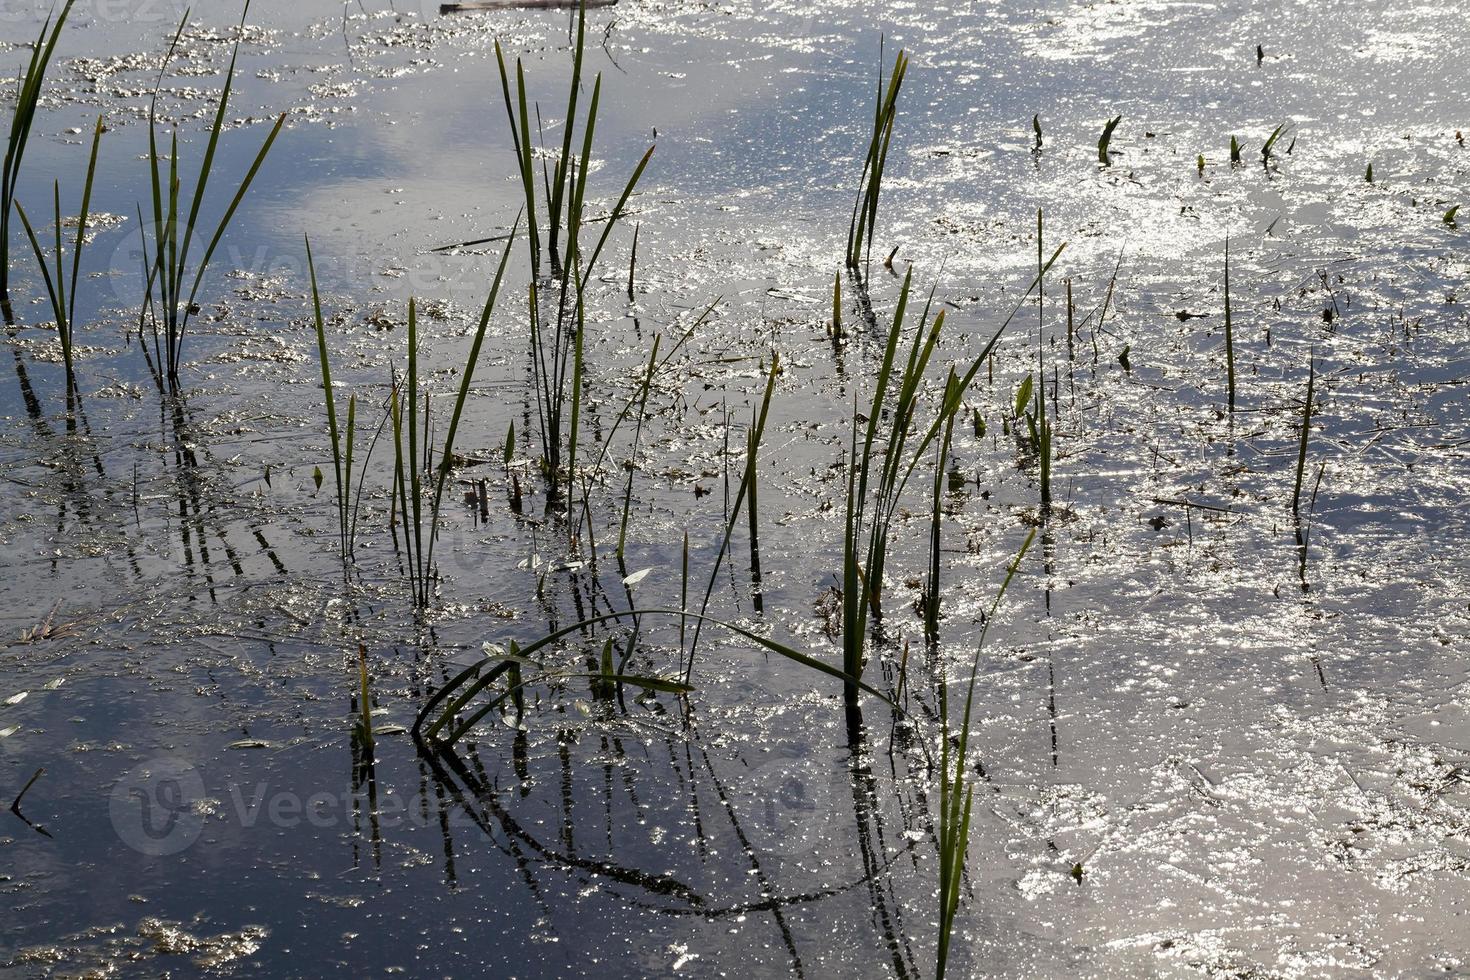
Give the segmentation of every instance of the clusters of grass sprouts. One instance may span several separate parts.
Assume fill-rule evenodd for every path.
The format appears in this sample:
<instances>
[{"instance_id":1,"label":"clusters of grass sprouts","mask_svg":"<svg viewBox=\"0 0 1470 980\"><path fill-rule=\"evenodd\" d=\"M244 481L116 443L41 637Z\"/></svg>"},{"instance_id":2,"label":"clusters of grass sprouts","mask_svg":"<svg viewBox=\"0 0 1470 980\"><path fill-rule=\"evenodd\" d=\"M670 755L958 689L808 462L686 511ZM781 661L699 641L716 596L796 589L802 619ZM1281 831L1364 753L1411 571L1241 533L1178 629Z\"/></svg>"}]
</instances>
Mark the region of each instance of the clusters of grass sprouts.
<instances>
[{"instance_id":1,"label":"clusters of grass sprouts","mask_svg":"<svg viewBox=\"0 0 1470 980\"><path fill-rule=\"evenodd\" d=\"M82 256L86 242L90 204L104 120L99 116L95 126L89 162L71 254L70 275L66 274L63 238L63 225L59 181L53 182L54 258L54 277L38 237L20 202L16 201L15 206L42 274L61 346L68 383L74 383L73 338L76 298Z\"/></svg>"},{"instance_id":2,"label":"clusters of grass sprouts","mask_svg":"<svg viewBox=\"0 0 1470 980\"><path fill-rule=\"evenodd\" d=\"M434 448L431 442L431 410L428 392L421 392L419 365L420 350L416 299L408 302L407 367L402 379L395 376L379 431L390 422L394 450L390 523L396 543L400 543L413 602L420 611L429 605L437 576L433 558L445 488L455 464L454 446L490 319L496 305L519 224L517 219L503 251L460 374L460 383L434 466ZM309 238L306 247L325 412L331 444L340 554L345 567L353 557L362 492L377 437L372 440L354 493L353 482L357 396L349 396L345 427L339 424L325 324ZM514 434L507 436L507 460Z\"/></svg>"},{"instance_id":3,"label":"clusters of grass sprouts","mask_svg":"<svg viewBox=\"0 0 1470 980\"><path fill-rule=\"evenodd\" d=\"M197 298L211 259L285 122L286 114L281 113L234 192L231 201L209 237L202 253L191 267L190 252L200 234L199 224L233 86L240 41L236 40L214 112L212 126L189 200L181 197L179 141L177 129L172 133L166 153L159 145L158 100L164 74L175 53L189 17L187 10L170 44L152 94L148 116L148 159L150 167L151 221L144 221L140 207L139 218L146 286L138 326L140 342L151 328L152 352L148 362L160 389L178 390L182 343L191 317L198 311ZM247 1L240 25L250 9Z\"/></svg>"},{"instance_id":4,"label":"clusters of grass sprouts","mask_svg":"<svg viewBox=\"0 0 1470 980\"><path fill-rule=\"evenodd\" d=\"M912 269L905 276L876 378L862 433L859 439L859 411L855 403L851 424L841 580L843 673L860 681L865 667L869 617L881 619L884 573L890 530L908 482L936 439L949 428L971 382L1000 338L998 330L964 373L948 378L927 428L918 429L923 380L942 333L944 321L943 310L931 319L932 291L921 315L905 358L899 356L912 280ZM849 682L845 692L850 703L856 700L859 688Z\"/></svg>"},{"instance_id":5,"label":"clusters of grass sprouts","mask_svg":"<svg viewBox=\"0 0 1470 980\"><path fill-rule=\"evenodd\" d=\"M9 288L9 250L11 238L11 212L15 204L20 172L36 114L44 79L62 31L75 0L67 0L55 18L48 16L41 28L24 71L19 79L15 105L13 110L0 179L0 304L7 322L12 320Z\"/></svg>"},{"instance_id":6,"label":"clusters of grass sprouts","mask_svg":"<svg viewBox=\"0 0 1470 980\"><path fill-rule=\"evenodd\" d=\"M594 247L584 254L585 209L602 80L598 72L581 129L580 157L573 152L582 75L585 40L585 4L579 10L576 42L560 152L549 169L543 140L541 181L547 202L544 246L537 202L536 158L524 69L520 59L516 60L514 97L504 55L497 40L496 55L528 221L527 238L533 281L529 289L530 355L544 462L554 497L564 469L569 485L574 477L580 420L586 321L585 291L611 234L625 214L627 205L655 150L650 146L626 181ZM551 278L542 280L543 258L547 260Z\"/></svg>"},{"instance_id":7,"label":"clusters of grass sprouts","mask_svg":"<svg viewBox=\"0 0 1470 980\"><path fill-rule=\"evenodd\" d=\"M868 147L865 156L849 228L846 252L846 267L865 281L870 260L872 239L876 231L882 181L897 116L897 103L910 61L901 49L896 56L892 70L885 80L880 59L875 109Z\"/></svg>"},{"instance_id":8,"label":"clusters of grass sprouts","mask_svg":"<svg viewBox=\"0 0 1470 980\"><path fill-rule=\"evenodd\" d=\"M393 501L396 514L395 529L403 531L402 546L412 597L420 610L429 606L437 576L433 557L445 487L455 464L454 445L490 318L497 302L512 247L519 228L519 221L514 225L502 255L460 375L460 384L438 452L437 466L433 465L434 447L430 440L431 408L427 392L421 392L419 368L419 342L416 303L411 297L408 304L407 369L402 380L394 385L390 395L389 414L394 451Z\"/></svg>"}]
</instances>

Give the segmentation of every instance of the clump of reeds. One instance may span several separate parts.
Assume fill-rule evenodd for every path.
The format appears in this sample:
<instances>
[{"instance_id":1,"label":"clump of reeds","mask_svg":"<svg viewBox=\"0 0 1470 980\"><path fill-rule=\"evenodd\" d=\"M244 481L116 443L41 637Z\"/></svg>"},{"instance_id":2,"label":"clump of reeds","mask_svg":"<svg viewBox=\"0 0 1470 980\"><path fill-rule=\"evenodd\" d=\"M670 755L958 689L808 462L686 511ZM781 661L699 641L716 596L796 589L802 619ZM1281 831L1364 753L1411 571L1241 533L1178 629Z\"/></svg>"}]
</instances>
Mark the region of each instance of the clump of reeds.
<instances>
[{"instance_id":1,"label":"clump of reeds","mask_svg":"<svg viewBox=\"0 0 1470 980\"><path fill-rule=\"evenodd\" d=\"M53 277L38 238L19 201L14 204L42 273L62 350L68 383L74 379L73 348L76 297L82 255L85 247L90 204L104 120L99 116L97 120L71 255L70 276L66 275L64 267L63 222L60 201L59 181L53 183L54 252L55 273Z\"/></svg>"},{"instance_id":2,"label":"clump of reeds","mask_svg":"<svg viewBox=\"0 0 1470 980\"><path fill-rule=\"evenodd\" d=\"M937 837L939 856L939 925L937 949L936 977L940 980L945 976L955 918L957 913L971 821L973 789L968 782L968 742L978 668L988 632L1001 602L1035 536L1033 528L1010 565L986 615L971 664L961 725L957 733L951 732L947 678L940 672L941 758L941 781Z\"/></svg>"},{"instance_id":3,"label":"clump of reeds","mask_svg":"<svg viewBox=\"0 0 1470 980\"><path fill-rule=\"evenodd\" d=\"M395 384L390 394L389 416L394 446L394 509L403 532L403 545L412 596L419 609L428 607L437 577L433 557L444 490L455 462L454 443L487 328L502 284L511 249L519 229L519 218L509 236L461 372L458 392L438 452L437 466L431 466L433 449L429 440L431 411L426 394L420 416L419 336L415 300L411 298L408 305L407 368L402 381ZM433 474L426 484L425 474Z\"/></svg>"},{"instance_id":4,"label":"clump of reeds","mask_svg":"<svg viewBox=\"0 0 1470 980\"><path fill-rule=\"evenodd\" d=\"M24 71L18 79L18 88L0 178L0 301L6 320L10 320L9 272L10 216L14 206L20 172L35 116L44 79L61 33L75 0L67 0L54 20L48 15L34 43L31 55Z\"/></svg>"},{"instance_id":5,"label":"clump of reeds","mask_svg":"<svg viewBox=\"0 0 1470 980\"><path fill-rule=\"evenodd\" d=\"M140 341L146 327L151 327L153 350L150 366L160 387L177 388L183 340L191 317L199 311L196 301L211 259L285 122L286 113L281 113L234 193L230 203L209 238L202 254L191 268L190 251L200 233L198 222L212 171L233 86L240 41L237 37L218 100L209 136L186 213L182 209L177 127L172 133L167 154L159 146L157 108L163 76L176 51L189 17L186 12L169 46L150 100L148 154L151 182L151 224L140 219L145 275L144 299L139 321ZM242 29L250 6L247 0L241 20Z\"/></svg>"},{"instance_id":6,"label":"clump of reeds","mask_svg":"<svg viewBox=\"0 0 1470 980\"><path fill-rule=\"evenodd\" d=\"M912 269L904 280L859 442L859 412L855 403L851 425L841 584L842 598L843 672L859 680L865 668L865 651L869 616L881 618L884 573L890 529L908 481L933 442L945 430L960 407L963 395L1000 337L999 330L967 370L947 385L927 427L916 433L922 381L940 338L944 321L943 310L931 322L932 292L920 317L906 359L898 357L912 280ZM846 692L850 702L856 699L857 687L850 683Z\"/></svg>"},{"instance_id":7,"label":"clump of reeds","mask_svg":"<svg viewBox=\"0 0 1470 980\"><path fill-rule=\"evenodd\" d=\"M577 36L560 154L549 174L543 165L542 181L545 188L547 249L553 279L544 285L549 302L540 300L543 251L538 210L532 134L524 67L517 58L514 99L503 52L497 40L496 55L528 220L528 246L534 278L529 293L531 360L544 462L555 496L564 458L568 483L574 479L580 417L585 344L585 290L612 232L625 214L627 203L655 151L651 146L639 161L607 218L594 248L584 254L581 236L586 223L584 211L603 76L598 72L583 123L580 157L573 152L585 45L585 3L579 9Z\"/></svg>"},{"instance_id":8,"label":"clump of reeds","mask_svg":"<svg viewBox=\"0 0 1470 980\"><path fill-rule=\"evenodd\" d=\"M880 60L876 101L872 128L860 178L849 229L846 253L846 266L855 271L861 268L865 279L871 251L871 242L876 230L882 181L896 120L898 98L910 61L903 50L899 50L886 84Z\"/></svg>"}]
</instances>

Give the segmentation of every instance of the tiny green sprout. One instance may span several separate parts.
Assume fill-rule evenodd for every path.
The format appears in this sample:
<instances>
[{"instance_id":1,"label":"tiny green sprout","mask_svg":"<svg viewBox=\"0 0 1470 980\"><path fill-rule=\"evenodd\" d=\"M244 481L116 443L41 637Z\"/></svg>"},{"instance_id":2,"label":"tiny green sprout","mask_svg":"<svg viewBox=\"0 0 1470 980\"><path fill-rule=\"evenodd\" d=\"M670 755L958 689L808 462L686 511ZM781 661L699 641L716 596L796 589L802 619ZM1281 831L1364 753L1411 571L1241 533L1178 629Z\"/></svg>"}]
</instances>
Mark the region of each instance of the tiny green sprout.
<instances>
[{"instance_id":1,"label":"tiny green sprout","mask_svg":"<svg viewBox=\"0 0 1470 980\"><path fill-rule=\"evenodd\" d=\"M1034 384L1032 375L1028 374L1019 387L1016 394L1013 416L1020 417L1029 403L1032 395Z\"/></svg>"},{"instance_id":2,"label":"tiny green sprout","mask_svg":"<svg viewBox=\"0 0 1470 980\"><path fill-rule=\"evenodd\" d=\"M316 489L319 490L323 481L323 473L319 466L315 466L313 473L313 479Z\"/></svg>"},{"instance_id":3,"label":"tiny green sprout","mask_svg":"<svg viewBox=\"0 0 1470 980\"><path fill-rule=\"evenodd\" d=\"M1042 131L1039 119L1039 115L1033 115L1032 126L1034 134L1034 151L1041 151L1043 143L1042 136Z\"/></svg>"},{"instance_id":4,"label":"tiny green sprout","mask_svg":"<svg viewBox=\"0 0 1470 980\"><path fill-rule=\"evenodd\" d=\"M1197 170L1198 174L1202 176L1204 172L1206 164L1205 158L1202 154L1198 154L1196 162Z\"/></svg>"},{"instance_id":5,"label":"tiny green sprout","mask_svg":"<svg viewBox=\"0 0 1470 980\"><path fill-rule=\"evenodd\" d=\"M613 698L616 694L617 685L613 678L615 674L612 655L613 638L609 636L604 643L601 656L600 671L598 676L592 679L591 687L594 698L606 700Z\"/></svg>"},{"instance_id":6,"label":"tiny green sprout","mask_svg":"<svg viewBox=\"0 0 1470 980\"><path fill-rule=\"evenodd\" d=\"M1285 122L1277 126L1266 140L1260 151L1263 164L1268 166L1273 155L1274 148L1279 139L1291 130L1291 123ZM1290 147L1294 148L1294 139Z\"/></svg>"},{"instance_id":7,"label":"tiny green sprout","mask_svg":"<svg viewBox=\"0 0 1470 980\"><path fill-rule=\"evenodd\" d=\"M1460 206L1456 205L1447 210L1444 214L1442 219L1444 223L1453 227L1456 225L1456 216Z\"/></svg>"},{"instance_id":8,"label":"tiny green sprout","mask_svg":"<svg viewBox=\"0 0 1470 980\"><path fill-rule=\"evenodd\" d=\"M1366 182L1371 184L1374 183L1374 172L1372 163L1370 162L1367 166L1365 177Z\"/></svg>"},{"instance_id":9,"label":"tiny green sprout","mask_svg":"<svg viewBox=\"0 0 1470 980\"><path fill-rule=\"evenodd\" d=\"M1122 118L1121 114L1107 121L1098 142L1098 160L1101 165L1107 166L1111 165L1109 146L1114 131Z\"/></svg>"},{"instance_id":10,"label":"tiny green sprout","mask_svg":"<svg viewBox=\"0 0 1470 980\"><path fill-rule=\"evenodd\" d=\"M842 331L841 308L842 304L841 291L841 272L834 273L834 284L832 306L832 331L834 337L842 337Z\"/></svg>"},{"instance_id":11,"label":"tiny green sprout","mask_svg":"<svg viewBox=\"0 0 1470 980\"><path fill-rule=\"evenodd\" d=\"M1082 863L1079 862L1074 864L1070 872L1071 877L1080 884L1085 873Z\"/></svg>"},{"instance_id":12,"label":"tiny green sprout","mask_svg":"<svg viewBox=\"0 0 1470 980\"><path fill-rule=\"evenodd\" d=\"M983 438L986 433L986 424L978 409L973 410L973 427L975 438Z\"/></svg>"},{"instance_id":13,"label":"tiny green sprout","mask_svg":"<svg viewBox=\"0 0 1470 980\"><path fill-rule=\"evenodd\" d=\"M359 718L355 724L355 735L366 756L371 756L375 747L366 652L366 646L359 642Z\"/></svg>"},{"instance_id":14,"label":"tiny green sprout","mask_svg":"<svg viewBox=\"0 0 1470 980\"><path fill-rule=\"evenodd\" d=\"M1238 164L1242 162L1241 153L1241 146L1236 136L1232 135L1230 143L1230 164Z\"/></svg>"},{"instance_id":15,"label":"tiny green sprout","mask_svg":"<svg viewBox=\"0 0 1470 980\"><path fill-rule=\"evenodd\" d=\"M512 460L514 455L515 435L514 424L513 419L509 424L504 444L503 455L503 465L508 467Z\"/></svg>"},{"instance_id":16,"label":"tiny green sprout","mask_svg":"<svg viewBox=\"0 0 1470 980\"><path fill-rule=\"evenodd\" d=\"M1131 349L1131 345L1125 345L1118 357L1119 364L1127 371L1131 373L1131 365L1129 355Z\"/></svg>"}]
</instances>

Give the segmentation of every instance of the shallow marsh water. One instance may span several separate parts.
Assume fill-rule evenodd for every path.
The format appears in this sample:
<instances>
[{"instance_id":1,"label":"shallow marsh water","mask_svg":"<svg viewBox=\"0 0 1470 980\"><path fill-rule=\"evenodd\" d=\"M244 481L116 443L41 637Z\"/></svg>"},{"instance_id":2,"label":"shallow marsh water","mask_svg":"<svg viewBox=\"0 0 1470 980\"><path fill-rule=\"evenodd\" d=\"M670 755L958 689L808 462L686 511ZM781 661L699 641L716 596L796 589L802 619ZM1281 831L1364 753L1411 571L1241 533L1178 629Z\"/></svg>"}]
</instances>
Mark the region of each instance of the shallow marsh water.
<instances>
[{"instance_id":1,"label":"shallow marsh water","mask_svg":"<svg viewBox=\"0 0 1470 980\"><path fill-rule=\"evenodd\" d=\"M340 398L381 399L402 350L407 297L421 301L435 397L448 400L501 245L434 248L504 234L520 204L492 45L523 57L552 135L569 63L567 14L534 10L448 17L424 7L259 1L252 7L221 184L242 171L276 111L289 122L211 276L178 401L160 399L127 332L138 312L135 204L146 194L146 96L179 10L160 0L127 8L81 3L54 65L19 197L43 201L53 176L75 201L91 119L108 118L96 207L120 219L98 233L84 293L78 403L68 412L59 353L23 241L13 244L18 315L1 386L0 797L12 798L40 766L19 818L0 813L1 960L17 975L726 975L929 975L935 939L933 672L967 664L981 613L1029 527L1043 528L990 634L976 706L977 808L952 966L962 975L1421 975L1470 971L1470 696L1465 648L1470 620L1467 232L1440 217L1470 195L1464 10L1399 3L621 4L589 14L589 64L605 81L594 188L601 208L650 142L658 149L633 207L641 226L635 300L625 297L628 233L620 232L594 300L585 445L596 446L630 392L655 331L669 339L718 296L721 305L659 381L637 462L626 569L608 558L621 507L621 467L592 495L600 558L567 551L565 522L534 495L535 414L527 375L524 301L497 310L457 448L490 489L486 520L455 491L438 547L446 582L429 627L416 627L387 526L386 484L369 484L355 580L343 585L301 237L310 233L325 294ZM912 54L876 244L947 307L946 362L977 353L1035 274L1035 209L1064 253L1048 280L1044 344L1057 416L1056 511L1041 521L1034 468L1001 421L1037 351L1035 303L1019 314L967 402L988 424L958 428L946 503L943 645L931 657L909 606L925 566L927 499L918 491L896 535L873 682L895 685L908 642L907 722L870 700L854 739L835 684L707 632L687 703L664 695L607 706L576 685L539 692L520 732L488 724L452 760L422 758L401 731L435 688L490 643L525 642L594 611L628 607L623 577L646 567L639 603L677 606L682 534L702 586L724 525L728 477L773 349L784 365L762 450L761 611L756 614L740 533L712 608L837 662L841 647L824 627L840 559L849 407L867 389L899 281L873 263L878 326L835 345L825 329L870 112L880 38ZM239 11L213 4L189 31L166 100L195 153ZM1321 470L1303 568L1289 506L1309 356L1319 372L1307 475ZM370 779L351 740L358 640L367 646L379 736ZM1241 411L1226 415L1220 286L1225 236L1230 235ZM498 449L514 420L527 508L513 513ZM677 630L659 627L640 648L647 673L677 667ZM190 802L157 838L144 832L138 803ZM0 40L29 41L45 13L19 5ZM1260 144L1284 120L1296 143L1263 168ZM1097 132L1121 112L1112 167L1096 166ZM1080 325L1069 357L1061 280L1071 279ZM600 651L601 634L560 654L574 664ZM509 297L523 296L527 271L518 245Z\"/></svg>"}]
</instances>

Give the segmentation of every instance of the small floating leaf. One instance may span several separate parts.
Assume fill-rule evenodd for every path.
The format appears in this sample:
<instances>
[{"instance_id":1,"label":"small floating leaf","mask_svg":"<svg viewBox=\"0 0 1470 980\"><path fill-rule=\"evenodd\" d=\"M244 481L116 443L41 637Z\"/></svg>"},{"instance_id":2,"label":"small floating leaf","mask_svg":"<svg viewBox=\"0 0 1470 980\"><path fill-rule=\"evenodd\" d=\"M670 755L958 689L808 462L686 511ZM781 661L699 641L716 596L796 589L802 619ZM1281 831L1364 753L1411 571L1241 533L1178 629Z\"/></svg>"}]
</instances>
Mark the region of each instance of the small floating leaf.
<instances>
[{"instance_id":1,"label":"small floating leaf","mask_svg":"<svg viewBox=\"0 0 1470 980\"><path fill-rule=\"evenodd\" d=\"M649 567L640 570L629 575L623 579L623 584L630 588L639 584L642 580L648 576L653 569Z\"/></svg>"},{"instance_id":2,"label":"small floating leaf","mask_svg":"<svg viewBox=\"0 0 1470 980\"><path fill-rule=\"evenodd\" d=\"M18 704L27 698L29 692L24 692L24 691L7 698L3 703L4 705L9 706Z\"/></svg>"},{"instance_id":3,"label":"small floating leaf","mask_svg":"<svg viewBox=\"0 0 1470 980\"><path fill-rule=\"evenodd\" d=\"M1119 364L1127 371L1131 372L1131 364L1129 358L1129 354L1131 349L1131 345L1125 345L1118 357Z\"/></svg>"},{"instance_id":4,"label":"small floating leaf","mask_svg":"<svg viewBox=\"0 0 1470 980\"><path fill-rule=\"evenodd\" d=\"M10 736L19 731L19 726L11 726L4 729L0 729L0 738L5 738Z\"/></svg>"},{"instance_id":5,"label":"small floating leaf","mask_svg":"<svg viewBox=\"0 0 1470 980\"><path fill-rule=\"evenodd\" d=\"M227 748L233 750L259 749L268 748L270 743L263 740L255 739L241 739L229 744Z\"/></svg>"},{"instance_id":6,"label":"small floating leaf","mask_svg":"<svg viewBox=\"0 0 1470 980\"><path fill-rule=\"evenodd\" d=\"M315 466L313 473L313 479L316 489L319 490L323 481L323 474L320 466Z\"/></svg>"}]
</instances>

